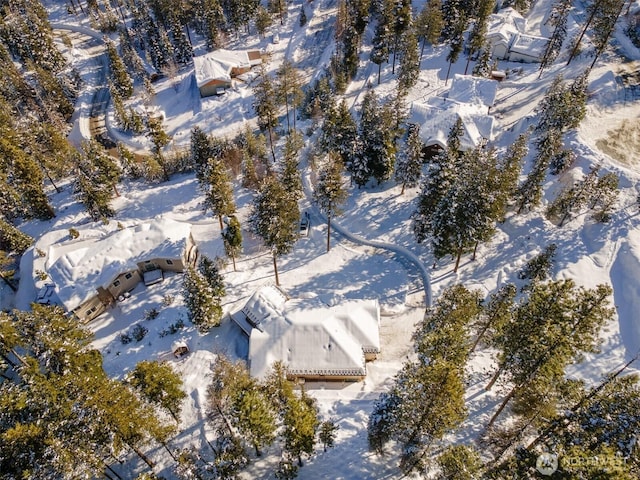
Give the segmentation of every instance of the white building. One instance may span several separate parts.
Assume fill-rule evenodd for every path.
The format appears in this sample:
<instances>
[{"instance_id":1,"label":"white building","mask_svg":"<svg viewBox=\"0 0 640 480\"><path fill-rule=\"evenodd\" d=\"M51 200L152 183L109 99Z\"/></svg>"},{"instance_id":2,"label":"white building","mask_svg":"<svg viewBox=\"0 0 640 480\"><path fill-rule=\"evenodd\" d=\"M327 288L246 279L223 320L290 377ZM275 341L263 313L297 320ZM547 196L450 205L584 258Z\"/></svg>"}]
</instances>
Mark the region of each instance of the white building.
<instances>
[{"instance_id":1,"label":"white building","mask_svg":"<svg viewBox=\"0 0 640 480\"><path fill-rule=\"evenodd\" d=\"M445 150L449 133L458 120L462 121L463 132L460 141L462 150L466 151L481 146L494 139L494 132L495 118L487 113L495 100L498 86L498 82L494 80L462 75L455 75L447 97L433 97L426 102L412 102L411 109L408 122L418 126L420 137L425 147L432 147Z\"/></svg>"},{"instance_id":2,"label":"white building","mask_svg":"<svg viewBox=\"0 0 640 480\"><path fill-rule=\"evenodd\" d=\"M510 7L498 11L500 12L490 15L489 19L486 38L491 47L491 54L493 58L504 60L531 63L540 62L545 50L548 40L547 38L531 35L527 31L527 25L526 21L517 11Z\"/></svg>"},{"instance_id":3,"label":"white building","mask_svg":"<svg viewBox=\"0 0 640 480\"><path fill-rule=\"evenodd\" d=\"M256 291L241 310L232 315L232 319L249 335L249 367L252 377L263 378L269 372L274 362L281 361L286 366L288 374L293 378L301 378L309 380L360 380L366 376L366 361L375 359L380 350L379 327L380 312L378 302L374 300L345 300L335 305L328 305L317 298L307 299L289 299L276 287L268 286Z\"/></svg>"},{"instance_id":4,"label":"white building","mask_svg":"<svg viewBox=\"0 0 640 480\"><path fill-rule=\"evenodd\" d=\"M253 67L262 63L262 57L260 52L256 50L249 51L231 50L220 49L200 56L194 57L194 72L197 86L202 97L210 96L218 93L219 91L231 87L233 78L247 72Z\"/></svg>"},{"instance_id":5,"label":"white building","mask_svg":"<svg viewBox=\"0 0 640 480\"><path fill-rule=\"evenodd\" d=\"M142 281L149 284L161 281L165 271L182 272L188 264L195 264L199 253L191 232L191 225L163 218L124 228L107 226L102 229L80 229L78 238L70 239L67 231L51 232L40 239L34 249L34 279L43 274L47 277L44 281L55 285L56 295L67 311L72 312L82 321L89 321L101 314L123 294L133 289Z\"/></svg>"}]
</instances>

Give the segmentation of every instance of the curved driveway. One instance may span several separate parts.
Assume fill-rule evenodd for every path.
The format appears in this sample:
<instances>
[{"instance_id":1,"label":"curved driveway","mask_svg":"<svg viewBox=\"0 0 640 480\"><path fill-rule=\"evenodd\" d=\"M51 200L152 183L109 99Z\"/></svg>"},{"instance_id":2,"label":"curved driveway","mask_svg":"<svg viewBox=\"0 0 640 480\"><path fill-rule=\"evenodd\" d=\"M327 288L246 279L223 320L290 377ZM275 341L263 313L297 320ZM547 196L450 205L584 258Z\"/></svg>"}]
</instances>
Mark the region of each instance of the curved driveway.
<instances>
[{"instance_id":1,"label":"curved driveway","mask_svg":"<svg viewBox=\"0 0 640 480\"><path fill-rule=\"evenodd\" d=\"M368 239L350 232L336 221L332 219L332 228L337 232L347 239L358 244L381 249L392 252L406 259L418 269L422 279L425 296L426 307L430 307L432 302L432 295L430 277L426 267L419 257L403 246ZM105 102L104 94L104 88L97 90L93 98L93 106L91 110L91 116L95 116L96 106L105 118L105 123L107 123L108 115L104 115L104 110L108 102L108 89L106 92L107 98ZM89 36L102 41L102 35L90 29L80 26L52 23L54 29L69 30ZM303 175L305 195L312 206L315 215L326 222L326 217L317 207L312 200L313 195L309 175ZM112 136L111 128L106 124L106 131ZM111 138L115 141L123 141L119 138ZM131 146L137 148L136 144Z\"/></svg>"},{"instance_id":2,"label":"curved driveway","mask_svg":"<svg viewBox=\"0 0 640 480\"><path fill-rule=\"evenodd\" d=\"M351 241L358 244L386 250L402 256L415 266L418 270L422 279L425 296L426 307L430 307L432 303L432 293L430 280L430 276L426 267L419 257L405 247L399 245L367 239L359 235L350 232L333 218L331 224L332 229ZM312 199L313 197L311 183L309 175L303 175L303 181L305 194L313 210L315 216L320 217L324 222L328 221L326 217L315 204Z\"/></svg>"}]
</instances>

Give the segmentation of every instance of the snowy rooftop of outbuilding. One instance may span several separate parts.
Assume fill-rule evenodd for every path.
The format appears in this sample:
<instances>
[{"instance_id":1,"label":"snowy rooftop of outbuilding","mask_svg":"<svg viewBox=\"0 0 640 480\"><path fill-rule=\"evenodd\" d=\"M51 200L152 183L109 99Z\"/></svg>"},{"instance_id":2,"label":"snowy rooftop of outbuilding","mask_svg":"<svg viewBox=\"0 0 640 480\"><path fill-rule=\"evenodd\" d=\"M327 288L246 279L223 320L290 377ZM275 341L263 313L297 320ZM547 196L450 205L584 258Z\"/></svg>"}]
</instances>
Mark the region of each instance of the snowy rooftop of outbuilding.
<instances>
[{"instance_id":1,"label":"snowy rooftop of outbuilding","mask_svg":"<svg viewBox=\"0 0 640 480\"><path fill-rule=\"evenodd\" d=\"M451 87L448 94L448 99L463 103L479 104L488 107L493 106L497 94L498 84L495 80L467 75L456 74L453 79Z\"/></svg>"},{"instance_id":2,"label":"snowy rooftop of outbuilding","mask_svg":"<svg viewBox=\"0 0 640 480\"><path fill-rule=\"evenodd\" d=\"M452 100L436 97L429 100L429 103L422 103L414 102L411 107L409 122L419 125L419 135L425 146L437 145L446 149L448 135L458 119L462 120L463 133L460 141L462 150L467 150L475 148L480 145L486 140L493 140L494 117L486 113L487 107L480 104L462 103Z\"/></svg>"},{"instance_id":3,"label":"snowy rooftop of outbuilding","mask_svg":"<svg viewBox=\"0 0 640 480\"><path fill-rule=\"evenodd\" d=\"M275 287L266 287L254 293L242 310L246 315L261 319L255 328L251 329L249 344L249 359L251 375L260 378L265 376L274 362L282 361L293 375L321 375L332 376L341 375L360 376L366 374L364 352L380 352L379 327L379 306L376 300L345 300L339 304L329 306L317 298L287 300Z\"/></svg>"},{"instance_id":4,"label":"snowy rooftop of outbuilding","mask_svg":"<svg viewBox=\"0 0 640 480\"><path fill-rule=\"evenodd\" d=\"M137 268L136 262L156 258L181 258L191 229L189 224L163 218L144 223L125 228L105 231L93 230L81 230L78 239L37 246L46 253L44 270L56 285L58 296L68 310L72 310L95 294L97 287L106 285L120 273Z\"/></svg>"}]
</instances>

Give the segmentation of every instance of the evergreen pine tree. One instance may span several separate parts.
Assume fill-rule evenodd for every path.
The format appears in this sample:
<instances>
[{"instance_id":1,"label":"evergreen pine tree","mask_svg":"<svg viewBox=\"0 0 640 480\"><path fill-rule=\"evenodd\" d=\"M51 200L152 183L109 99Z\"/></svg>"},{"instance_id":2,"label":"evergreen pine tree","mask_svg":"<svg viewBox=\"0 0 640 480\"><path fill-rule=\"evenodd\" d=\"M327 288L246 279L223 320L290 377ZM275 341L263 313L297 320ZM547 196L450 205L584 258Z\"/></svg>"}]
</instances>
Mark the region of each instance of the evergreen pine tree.
<instances>
[{"instance_id":1,"label":"evergreen pine tree","mask_svg":"<svg viewBox=\"0 0 640 480\"><path fill-rule=\"evenodd\" d=\"M264 182L258 195L253 204L249 220L252 231L262 239L264 243L272 252L276 285L279 285L279 280L276 259L280 256L291 252L298 237L300 215L295 197L287 193L281 183L273 177L268 177Z\"/></svg>"},{"instance_id":2,"label":"evergreen pine tree","mask_svg":"<svg viewBox=\"0 0 640 480\"><path fill-rule=\"evenodd\" d=\"M505 327L496 341L501 350L499 357L499 368L487 387L489 389L502 373L507 373L513 386L489 422L490 428L509 402L521 392L524 387L539 378L544 378L544 382L551 384L564 376L564 367L580 358L583 353L596 351L599 341L598 337L600 329L613 315L614 310L609 307L610 287L601 285L589 290L576 287L572 280L563 280L554 282L533 284L528 295L517 307L511 321ZM544 339L544 342L533 340L537 338Z\"/></svg>"},{"instance_id":3,"label":"evergreen pine tree","mask_svg":"<svg viewBox=\"0 0 640 480\"><path fill-rule=\"evenodd\" d=\"M403 93L404 95L408 94L409 90L415 86L418 80L420 71L420 60L418 52L418 44L414 29L407 29L402 35L400 43L400 59L398 77L398 91Z\"/></svg>"},{"instance_id":4,"label":"evergreen pine tree","mask_svg":"<svg viewBox=\"0 0 640 480\"><path fill-rule=\"evenodd\" d=\"M14 226L0 217L0 250L10 253L12 252L21 255L33 244L33 238L24 233Z\"/></svg>"},{"instance_id":5,"label":"evergreen pine tree","mask_svg":"<svg viewBox=\"0 0 640 480\"><path fill-rule=\"evenodd\" d=\"M219 266L220 262L218 256L214 261L205 255L203 255L198 264L198 270L200 274L202 274L216 299L219 303L221 299L226 293L223 278L219 271Z\"/></svg>"},{"instance_id":6,"label":"evergreen pine tree","mask_svg":"<svg viewBox=\"0 0 640 480\"><path fill-rule=\"evenodd\" d=\"M309 456L313 453L316 440L316 432L319 425L317 407L313 398L309 396L302 390L300 398L292 395L288 400L283 419L284 432L283 433L285 454L290 458L297 459L299 468L303 466L302 456L306 454Z\"/></svg>"},{"instance_id":7,"label":"evergreen pine tree","mask_svg":"<svg viewBox=\"0 0 640 480\"><path fill-rule=\"evenodd\" d=\"M302 84L302 79L298 70L294 68L293 64L286 59L277 70L276 79L277 80L276 91L277 98L279 98L280 102L285 104L287 123L287 131L291 133L291 128L289 122L289 112L293 111L293 129L296 130L296 112L303 99Z\"/></svg>"},{"instance_id":8,"label":"evergreen pine tree","mask_svg":"<svg viewBox=\"0 0 640 480\"><path fill-rule=\"evenodd\" d=\"M298 153L303 144L302 136L298 131L294 130L285 138L284 154L279 175L280 181L287 192L297 200L304 196L301 172L299 168L299 160Z\"/></svg>"},{"instance_id":9,"label":"evergreen pine tree","mask_svg":"<svg viewBox=\"0 0 640 480\"><path fill-rule=\"evenodd\" d=\"M440 468L440 473L437 477L438 480L474 480L479 477L483 469L483 464L479 453L475 448L465 445L457 444L459 445L451 445L445 448L443 452L437 457L437 462Z\"/></svg>"},{"instance_id":10,"label":"evergreen pine tree","mask_svg":"<svg viewBox=\"0 0 640 480\"><path fill-rule=\"evenodd\" d=\"M553 28L552 33L545 48L540 64L540 76L543 70L553 63L559 55L567 33L567 22L569 14L572 8L572 0L556 0L553 5L548 21Z\"/></svg>"},{"instance_id":11,"label":"evergreen pine tree","mask_svg":"<svg viewBox=\"0 0 640 480\"><path fill-rule=\"evenodd\" d=\"M318 181L314 188L313 197L314 201L327 218L327 251L331 250L330 249L331 219L342 214L342 207L347 198L347 192L343 185L342 173L344 168L339 155L331 151L328 156L328 161L319 172Z\"/></svg>"},{"instance_id":12,"label":"evergreen pine tree","mask_svg":"<svg viewBox=\"0 0 640 480\"><path fill-rule=\"evenodd\" d=\"M402 185L401 196L404 192L406 187L412 188L418 185L422 173L422 169L424 161L423 144L420 138L418 127L410 128L406 140L405 147L397 162L395 176L396 181Z\"/></svg>"},{"instance_id":13,"label":"evergreen pine tree","mask_svg":"<svg viewBox=\"0 0 640 480\"><path fill-rule=\"evenodd\" d=\"M274 147L274 143L275 139L273 130L278 124L276 100L277 96L276 91L276 87L273 81L266 71L266 66L263 62L261 66L260 76L253 88L255 100L253 105L258 119L258 125L262 131L268 131L269 145L271 150L273 162L276 162Z\"/></svg>"},{"instance_id":14,"label":"evergreen pine tree","mask_svg":"<svg viewBox=\"0 0 640 480\"><path fill-rule=\"evenodd\" d=\"M203 183L201 185L205 191L204 210L211 210L212 214L218 217L219 221L220 229L223 230L223 217L235 213L236 209L235 203L233 197L233 190L228 173L227 168L222 159L218 158L209 158L207 165Z\"/></svg>"},{"instance_id":15,"label":"evergreen pine tree","mask_svg":"<svg viewBox=\"0 0 640 480\"><path fill-rule=\"evenodd\" d=\"M389 26L388 21L389 20L386 15L379 15L378 18L374 34L372 48L370 56L370 60L378 66L378 78L377 83L380 84L381 74L381 67L382 63L388 62L390 51L390 44L392 40L392 33Z\"/></svg>"},{"instance_id":16,"label":"evergreen pine tree","mask_svg":"<svg viewBox=\"0 0 640 480\"><path fill-rule=\"evenodd\" d=\"M358 131L362 149L361 154L367 162L367 169L372 177L379 183L389 179L393 172L395 163L395 156L394 131L389 122L390 118L384 115L384 111L374 90L369 89L363 100Z\"/></svg>"},{"instance_id":17,"label":"evergreen pine tree","mask_svg":"<svg viewBox=\"0 0 640 480\"><path fill-rule=\"evenodd\" d=\"M236 216L232 215L228 218L228 222L226 227L222 233L225 251L227 256L231 257L233 263L234 271L236 271L236 264L235 260L242 250L242 233L240 224Z\"/></svg>"},{"instance_id":18,"label":"evergreen pine tree","mask_svg":"<svg viewBox=\"0 0 640 480\"><path fill-rule=\"evenodd\" d=\"M443 27L442 6L440 0L430 0L425 3L415 22L416 26L417 36L421 41L420 58L422 58L425 45L426 44L434 45L439 39Z\"/></svg>"},{"instance_id":19,"label":"evergreen pine tree","mask_svg":"<svg viewBox=\"0 0 640 480\"><path fill-rule=\"evenodd\" d=\"M199 272L189 265L185 271L184 282L184 292L185 304L188 310L190 319L197 327L200 332L207 332L211 327L219 326L222 316L222 309L220 305L220 301L206 278Z\"/></svg>"},{"instance_id":20,"label":"evergreen pine tree","mask_svg":"<svg viewBox=\"0 0 640 480\"><path fill-rule=\"evenodd\" d=\"M471 59L476 57L486 44L487 25L489 18L493 11L495 4L494 0L480 0L475 7L475 18L470 32L468 37L466 50L467 52L467 61L464 73L466 76L469 65Z\"/></svg>"},{"instance_id":21,"label":"evergreen pine tree","mask_svg":"<svg viewBox=\"0 0 640 480\"><path fill-rule=\"evenodd\" d=\"M324 451L326 452L328 448L333 448L334 444L336 433L339 427L333 420L326 420L321 423L319 429L319 439L323 446Z\"/></svg>"},{"instance_id":22,"label":"evergreen pine tree","mask_svg":"<svg viewBox=\"0 0 640 480\"><path fill-rule=\"evenodd\" d=\"M326 152L333 151L337 152L340 156L344 165L349 171L359 148L358 131L357 125L351 114L345 101L343 100L337 106L329 109L322 127L322 134L320 142Z\"/></svg>"},{"instance_id":23,"label":"evergreen pine tree","mask_svg":"<svg viewBox=\"0 0 640 480\"><path fill-rule=\"evenodd\" d=\"M168 411L178 424L183 401L187 395L182 389L182 379L171 367L167 362L143 361L138 363L133 371L129 376L128 381L132 386L140 391L144 398L153 403L157 404Z\"/></svg>"},{"instance_id":24,"label":"evergreen pine tree","mask_svg":"<svg viewBox=\"0 0 640 480\"><path fill-rule=\"evenodd\" d=\"M118 54L116 47L112 41L106 41L106 48L109 60L109 67L110 79L119 95L123 98L126 99L130 98L133 93L133 82L127 71L125 64Z\"/></svg>"}]
</instances>

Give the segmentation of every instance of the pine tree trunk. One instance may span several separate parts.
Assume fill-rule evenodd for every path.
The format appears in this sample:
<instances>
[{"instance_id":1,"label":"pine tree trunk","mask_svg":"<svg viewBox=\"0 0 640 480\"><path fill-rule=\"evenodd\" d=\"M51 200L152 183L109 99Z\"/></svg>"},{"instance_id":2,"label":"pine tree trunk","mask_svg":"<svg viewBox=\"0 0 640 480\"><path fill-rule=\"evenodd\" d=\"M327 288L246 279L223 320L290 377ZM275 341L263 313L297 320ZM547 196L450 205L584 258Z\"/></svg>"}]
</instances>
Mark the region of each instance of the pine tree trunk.
<instances>
[{"instance_id":1,"label":"pine tree trunk","mask_svg":"<svg viewBox=\"0 0 640 480\"><path fill-rule=\"evenodd\" d=\"M224 230L223 219L222 221L222 216L220 213L218 216L220 229L221 231Z\"/></svg>"},{"instance_id":2,"label":"pine tree trunk","mask_svg":"<svg viewBox=\"0 0 640 480\"><path fill-rule=\"evenodd\" d=\"M616 372L612 375L606 377L606 380L601 383L587 395L581 398L578 403L573 406L570 410L570 412L574 413L580 409L584 404L587 401L594 397L598 393L607 385L610 383L620 375L633 363L640 357L640 352L639 352ZM566 423L567 417L566 416L555 420L529 444L526 448L529 452L538 445L553 432L562 426L561 423Z\"/></svg>"},{"instance_id":3,"label":"pine tree trunk","mask_svg":"<svg viewBox=\"0 0 640 480\"><path fill-rule=\"evenodd\" d=\"M473 353L477 347L480 341L484 336L490 325L490 322L487 322L477 336L471 348L469 353Z\"/></svg>"},{"instance_id":4,"label":"pine tree trunk","mask_svg":"<svg viewBox=\"0 0 640 480\"><path fill-rule=\"evenodd\" d=\"M493 386L500 376L504 370L505 369L504 364L502 367L501 365L485 388L486 391L489 391Z\"/></svg>"},{"instance_id":5,"label":"pine tree trunk","mask_svg":"<svg viewBox=\"0 0 640 480\"><path fill-rule=\"evenodd\" d=\"M120 197L120 196L119 192L117 188L117 184L114 184L113 187L114 193L116 197Z\"/></svg>"},{"instance_id":6,"label":"pine tree trunk","mask_svg":"<svg viewBox=\"0 0 640 480\"><path fill-rule=\"evenodd\" d=\"M77 11L75 7L75 5L73 1L74 0L69 0L69 2L71 6L72 12L73 10L74 15L77 15Z\"/></svg>"},{"instance_id":7,"label":"pine tree trunk","mask_svg":"<svg viewBox=\"0 0 640 480\"><path fill-rule=\"evenodd\" d=\"M479 243L480 242L476 241L474 247L472 258L472 261L475 261L476 259L477 250Z\"/></svg>"},{"instance_id":8,"label":"pine tree trunk","mask_svg":"<svg viewBox=\"0 0 640 480\"><path fill-rule=\"evenodd\" d=\"M603 42L605 46L602 50L596 52L593 62L591 64L590 69L594 69L593 68L600 55L608 43L609 39L615 28L618 19L621 14L626 2L622 1L620 7L616 16L616 21L612 23L608 31L606 36L606 40Z\"/></svg>"},{"instance_id":9,"label":"pine tree trunk","mask_svg":"<svg viewBox=\"0 0 640 480\"><path fill-rule=\"evenodd\" d=\"M516 392L516 387L514 387L510 392L504 399L497 411L494 414L490 420L486 427L486 429L490 429L495 421L502 412L509 402L514 396Z\"/></svg>"},{"instance_id":10,"label":"pine tree trunk","mask_svg":"<svg viewBox=\"0 0 640 480\"><path fill-rule=\"evenodd\" d=\"M597 0L589 17L584 27L571 52L568 60L566 66L570 64L574 57L578 49L583 37L591 23L596 13L599 8L600 4L603 0Z\"/></svg>"},{"instance_id":11,"label":"pine tree trunk","mask_svg":"<svg viewBox=\"0 0 640 480\"><path fill-rule=\"evenodd\" d=\"M399 35L396 33L394 41L393 61L392 66L392 74L395 74L396 53L397 52L398 40Z\"/></svg>"},{"instance_id":12,"label":"pine tree trunk","mask_svg":"<svg viewBox=\"0 0 640 480\"><path fill-rule=\"evenodd\" d=\"M261 457L262 456L262 452L261 452L258 444L256 443L254 443L254 445L255 453L257 457Z\"/></svg>"},{"instance_id":13,"label":"pine tree trunk","mask_svg":"<svg viewBox=\"0 0 640 480\"><path fill-rule=\"evenodd\" d=\"M121 476L116 472L115 472L111 466L105 463L104 464L107 470L109 470L117 479L122 480L123 480Z\"/></svg>"},{"instance_id":14,"label":"pine tree trunk","mask_svg":"<svg viewBox=\"0 0 640 480\"><path fill-rule=\"evenodd\" d=\"M423 53L425 47L426 41L426 37L423 37L421 46L420 55L420 59L422 59Z\"/></svg>"},{"instance_id":15,"label":"pine tree trunk","mask_svg":"<svg viewBox=\"0 0 640 480\"><path fill-rule=\"evenodd\" d=\"M381 79L381 63L379 63L378 66L378 75L377 84L380 85Z\"/></svg>"},{"instance_id":16,"label":"pine tree trunk","mask_svg":"<svg viewBox=\"0 0 640 480\"><path fill-rule=\"evenodd\" d=\"M303 466L302 456L299 453L298 458L298 466L301 467Z\"/></svg>"},{"instance_id":17,"label":"pine tree trunk","mask_svg":"<svg viewBox=\"0 0 640 480\"><path fill-rule=\"evenodd\" d=\"M331 216L329 215L327 216L328 220L328 224L327 239L327 252L329 252L330 248L330 243L331 225Z\"/></svg>"},{"instance_id":18,"label":"pine tree trunk","mask_svg":"<svg viewBox=\"0 0 640 480\"><path fill-rule=\"evenodd\" d=\"M406 185L406 181L405 180L402 184L402 186L400 195L403 195L404 194Z\"/></svg>"},{"instance_id":19,"label":"pine tree trunk","mask_svg":"<svg viewBox=\"0 0 640 480\"><path fill-rule=\"evenodd\" d=\"M467 75L468 69L470 63L471 57L471 52L469 52L469 55L467 57L467 61L465 66L464 75Z\"/></svg>"},{"instance_id":20,"label":"pine tree trunk","mask_svg":"<svg viewBox=\"0 0 640 480\"><path fill-rule=\"evenodd\" d=\"M175 462L178 462L178 460L176 456L173 453L168 446L169 445L165 442L162 442L162 445L167 452ZM172 414L173 416L173 413ZM174 417L175 419L175 416Z\"/></svg>"},{"instance_id":21,"label":"pine tree trunk","mask_svg":"<svg viewBox=\"0 0 640 480\"><path fill-rule=\"evenodd\" d=\"M453 273L457 273L462 253L462 246L458 247L455 265L453 271Z\"/></svg>"},{"instance_id":22,"label":"pine tree trunk","mask_svg":"<svg viewBox=\"0 0 640 480\"><path fill-rule=\"evenodd\" d=\"M172 417L176 423L177 424L181 423L180 422L180 420L173 410L174 409L168 408L167 409Z\"/></svg>"},{"instance_id":23,"label":"pine tree trunk","mask_svg":"<svg viewBox=\"0 0 640 480\"><path fill-rule=\"evenodd\" d=\"M232 259L233 269L235 273L237 271L236 266L235 255L232 254L231 257Z\"/></svg>"},{"instance_id":24,"label":"pine tree trunk","mask_svg":"<svg viewBox=\"0 0 640 480\"><path fill-rule=\"evenodd\" d=\"M450 72L452 65L452 61L449 61L448 69L447 72L445 81L445 85L449 84L448 83L448 79L449 79Z\"/></svg>"},{"instance_id":25,"label":"pine tree trunk","mask_svg":"<svg viewBox=\"0 0 640 480\"><path fill-rule=\"evenodd\" d=\"M293 126L294 132L296 129L296 125L297 109L295 105L292 105L293 122Z\"/></svg>"},{"instance_id":26,"label":"pine tree trunk","mask_svg":"<svg viewBox=\"0 0 640 480\"><path fill-rule=\"evenodd\" d=\"M285 95L285 108L286 112L287 128L287 132L289 135L291 131L289 117L289 108L288 95ZM286 84L285 87L286 89Z\"/></svg>"},{"instance_id":27,"label":"pine tree trunk","mask_svg":"<svg viewBox=\"0 0 640 480\"><path fill-rule=\"evenodd\" d=\"M276 258L275 252L273 255L273 263L275 276L276 286L280 286L278 272Z\"/></svg>"},{"instance_id":28,"label":"pine tree trunk","mask_svg":"<svg viewBox=\"0 0 640 480\"><path fill-rule=\"evenodd\" d=\"M57 186L52 178L49 173L47 169L39 162L40 166L57 193L59 193L63 190Z\"/></svg>"},{"instance_id":29,"label":"pine tree trunk","mask_svg":"<svg viewBox=\"0 0 640 480\"><path fill-rule=\"evenodd\" d=\"M144 461L152 471L155 466L155 463L133 444L128 444L131 449L138 455L138 457Z\"/></svg>"},{"instance_id":30,"label":"pine tree trunk","mask_svg":"<svg viewBox=\"0 0 640 480\"><path fill-rule=\"evenodd\" d=\"M275 152L274 149L273 142L272 127L270 127L268 128L269 138L270 149L271 151L274 165L276 162ZM270 172L271 170L268 166L267 170Z\"/></svg>"}]
</instances>

